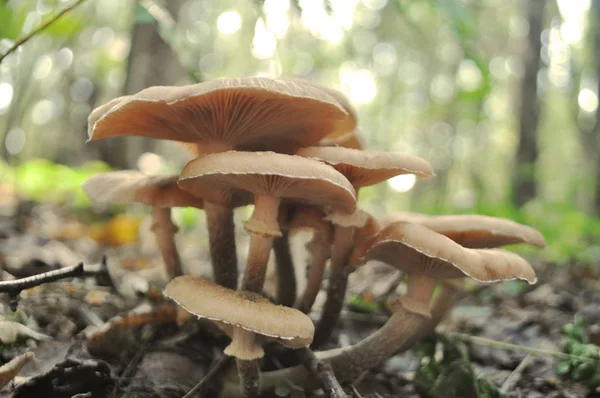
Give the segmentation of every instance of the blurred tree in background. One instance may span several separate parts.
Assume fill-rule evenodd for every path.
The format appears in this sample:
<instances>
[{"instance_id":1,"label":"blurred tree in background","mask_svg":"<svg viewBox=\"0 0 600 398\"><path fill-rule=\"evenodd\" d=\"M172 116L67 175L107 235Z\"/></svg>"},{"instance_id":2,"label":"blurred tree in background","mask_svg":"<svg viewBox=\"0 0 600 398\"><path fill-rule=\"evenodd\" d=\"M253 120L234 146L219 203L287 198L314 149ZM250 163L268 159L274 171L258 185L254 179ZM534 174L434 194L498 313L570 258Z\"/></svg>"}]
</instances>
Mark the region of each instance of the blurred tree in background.
<instances>
[{"instance_id":1,"label":"blurred tree in background","mask_svg":"<svg viewBox=\"0 0 600 398\"><path fill-rule=\"evenodd\" d=\"M426 212L476 212L509 217L541 228L551 244L546 255L559 262L573 257L597 261L600 253L600 195L600 111L598 105L600 73L600 0L247 0L243 1L173 0L86 0L2 60L0 67L0 145L5 177L39 157L74 167L99 158L118 168L139 168L148 173L177 172L191 158L177 146L136 138L126 138L85 145L87 116L93 108L119 95L132 93L150 85L178 85L225 76L293 76L321 82L345 92L360 112L360 135L366 148L413 152L431 161L439 177L416 185L413 177L404 175L361 193L361 203L376 215L409 209ZM75 2L63 0L0 0L0 55L19 39Z\"/></svg>"}]
</instances>

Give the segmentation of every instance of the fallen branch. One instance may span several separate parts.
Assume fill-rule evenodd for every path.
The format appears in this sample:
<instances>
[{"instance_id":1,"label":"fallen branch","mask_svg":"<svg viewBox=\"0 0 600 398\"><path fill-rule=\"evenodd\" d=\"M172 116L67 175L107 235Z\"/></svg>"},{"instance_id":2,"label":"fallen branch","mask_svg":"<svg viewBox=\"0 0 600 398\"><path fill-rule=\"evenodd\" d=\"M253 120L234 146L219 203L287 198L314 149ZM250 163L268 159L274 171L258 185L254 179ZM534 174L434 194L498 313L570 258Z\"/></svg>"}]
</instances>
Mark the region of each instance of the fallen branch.
<instances>
[{"instance_id":1,"label":"fallen branch","mask_svg":"<svg viewBox=\"0 0 600 398\"><path fill-rule=\"evenodd\" d=\"M319 360L311 349L305 347L293 351L298 357L301 362L315 378L317 378L320 382L326 395L331 398L347 398L347 395L344 391L336 378L330 363Z\"/></svg>"},{"instance_id":2,"label":"fallen branch","mask_svg":"<svg viewBox=\"0 0 600 398\"><path fill-rule=\"evenodd\" d=\"M222 355L214 364L210 369L208 373L201 379L199 383L194 386L183 398L191 398L198 392L214 377L228 364L231 358L226 355Z\"/></svg>"},{"instance_id":3,"label":"fallen branch","mask_svg":"<svg viewBox=\"0 0 600 398\"><path fill-rule=\"evenodd\" d=\"M106 267L106 260L105 257L99 265L97 264L89 265L85 268L83 262L76 265L42 273L28 277L7 281L0 281L0 293L8 293L10 301L9 304L12 311L15 311L18 303L18 297L21 291L59 280L69 278L101 275L107 272Z\"/></svg>"},{"instance_id":4,"label":"fallen branch","mask_svg":"<svg viewBox=\"0 0 600 398\"><path fill-rule=\"evenodd\" d=\"M74 9L86 0L78 0L72 4L61 11L45 23L42 24L32 31L24 36L16 40L12 47L9 48L4 54L0 55L0 63L10 54L18 49L22 45L54 23L64 15L70 11Z\"/></svg>"}]
</instances>

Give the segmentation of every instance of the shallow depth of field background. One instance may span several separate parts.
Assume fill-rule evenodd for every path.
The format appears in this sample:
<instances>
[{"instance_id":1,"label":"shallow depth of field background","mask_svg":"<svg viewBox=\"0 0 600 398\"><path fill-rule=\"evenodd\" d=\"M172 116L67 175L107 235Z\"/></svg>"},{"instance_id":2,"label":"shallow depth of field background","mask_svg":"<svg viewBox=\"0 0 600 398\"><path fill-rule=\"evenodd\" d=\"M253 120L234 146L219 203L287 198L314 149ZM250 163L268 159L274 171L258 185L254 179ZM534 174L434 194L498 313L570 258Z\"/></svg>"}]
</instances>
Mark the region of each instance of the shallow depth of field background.
<instances>
[{"instance_id":1,"label":"shallow depth of field background","mask_svg":"<svg viewBox=\"0 0 600 398\"><path fill-rule=\"evenodd\" d=\"M61 202L76 209L90 206L78 186L89 175L110 168L138 168L148 173L177 173L191 157L174 144L133 138L85 144L87 116L93 108L119 95L136 92L151 85L180 85L226 76L292 76L318 81L343 91L359 111L360 138L367 149L412 152L432 162L438 176L426 182L405 175L361 192L361 206L379 216L405 209L435 214L476 212L513 218L542 230L550 245L541 255L548 261L597 263L600 256L600 112L598 101L600 70L600 2L589 0L242 0L178 0L160 1L84 0L75 8L0 62L0 190L5 198L15 195L40 201ZM0 0L0 57L15 41L75 2L54 0ZM177 212L178 222L192 225L205 217L199 210L184 209Z\"/></svg>"}]
</instances>

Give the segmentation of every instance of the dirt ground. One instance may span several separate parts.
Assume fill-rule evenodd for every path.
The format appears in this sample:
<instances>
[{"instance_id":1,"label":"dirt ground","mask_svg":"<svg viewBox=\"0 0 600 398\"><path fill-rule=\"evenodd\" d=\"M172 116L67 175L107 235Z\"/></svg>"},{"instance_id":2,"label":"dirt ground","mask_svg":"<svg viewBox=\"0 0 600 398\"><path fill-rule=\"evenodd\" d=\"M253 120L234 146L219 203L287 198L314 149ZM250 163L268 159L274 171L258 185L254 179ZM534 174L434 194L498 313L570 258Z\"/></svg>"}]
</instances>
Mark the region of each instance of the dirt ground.
<instances>
[{"instance_id":1,"label":"dirt ground","mask_svg":"<svg viewBox=\"0 0 600 398\"><path fill-rule=\"evenodd\" d=\"M210 323L193 321L178 327L175 306L161 297L160 290L164 283L159 267L161 259L154 247L147 220L140 221L140 233L132 244L127 236L119 236L110 242L91 233L88 216L54 206L22 203L17 214L0 219L0 258L5 280L74 265L81 261L90 264L98 263L106 255L108 272L44 285L21 293L16 312L11 311L8 296L2 295L0 326L1 360L5 362L30 350L35 356L0 393L7 397L181 397L205 375L213 362L219 358L228 340ZM345 389L350 397L485 397L500 396L532 398L551 397L595 397L594 385L584 381L600 376L598 361L593 362L585 376L567 377L576 365L569 365L571 358L564 355L564 326L578 319L585 319L583 330L591 344L600 342L600 283L594 267L575 264L558 266L533 259L539 282L530 287L516 282L482 287L475 286L458 300L452 312L439 327L437 343L429 337L418 348L391 358L382 366L365 374ZM371 333L386 321L385 301L402 292L403 285L397 273L380 264L369 264L351 276L349 297L363 297L344 310L341 322L325 348L353 344ZM180 233L178 244L188 272L210 277L205 236L199 236L202 224L197 229ZM463 353L467 359L459 363L466 373L432 381L441 367L431 376L432 364L451 351ZM228 368L211 380L199 396L216 397L221 385L236 374L232 361ZM268 349L263 369L274 369L295 364L288 352ZM303 392L283 383L272 395L281 397L324 396L321 391ZM498 387L493 394L475 387L481 377ZM322 291L311 315L317 320L324 297ZM366 310L356 303L381 304L378 310ZM130 226L125 224L115 227L116 234L123 234ZM243 255L245 242L241 231L238 252ZM494 341L511 344L499 348Z\"/></svg>"}]
</instances>

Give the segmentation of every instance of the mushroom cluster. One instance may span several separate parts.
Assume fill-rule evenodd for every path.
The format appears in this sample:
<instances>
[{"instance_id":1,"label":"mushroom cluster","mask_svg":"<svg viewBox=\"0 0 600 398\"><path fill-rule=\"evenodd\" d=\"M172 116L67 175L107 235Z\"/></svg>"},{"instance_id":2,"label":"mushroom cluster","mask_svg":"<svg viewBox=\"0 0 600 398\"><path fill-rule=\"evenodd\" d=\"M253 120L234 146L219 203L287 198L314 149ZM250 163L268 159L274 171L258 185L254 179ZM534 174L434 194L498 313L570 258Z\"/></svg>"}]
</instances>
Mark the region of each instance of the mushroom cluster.
<instances>
[{"instance_id":1,"label":"mushroom cluster","mask_svg":"<svg viewBox=\"0 0 600 398\"><path fill-rule=\"evenodd\" d=\"M322 345L331 335L344 304L349 275L370 260L379 260L406 273L407 293L389 306L394 312L382 328L358 344L340 349L316 352L317 358L329 363L339 381L346 382L398 352L409 348L435 327L448 309L465 277L483 283L515 279L536 282L534 269L521 257L494 247L515 243L545 244L542 235L533 229L507 220L476 216L435 217L406 213L379 220L357 207L358 190L402 174L412 174L425 179L435 174L427 160L408 154L364 150L356 134L357 114L342 93L309 81L252 77L219 79L183 87L152 87L130 96L118 97L94 110L88 120L89 141L128 135L178 141L195 156L177 176L153 177L129 170L98 175L83 183L90 199L101 202L140 202L151 206L155 233L170 280L163 293L191 314L214 321L232 340L224 353L236 358L240 385L224 387L223 395L256 397L282 377L307 386L311 383L302 367L260 373L264 342L275 342L292 349ZM184 275L173 237L177 229L171 220L170 207L191 206L205 210L214 281ZM297 298L294 262L287 239L301 229L313 233L306 247L309 255L306 289ZM252 216L243 224L250 241L239 289L233 214L235 208L253 204ZM274 303L263 294L267 264L272 250L275 254L278 290ZM316 325L308 316L327 274L327 298ZM441 292L433 299L438 284Z\"/></svg>"}]
</instances>

